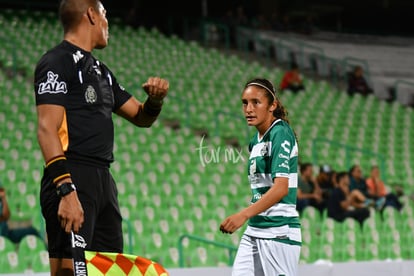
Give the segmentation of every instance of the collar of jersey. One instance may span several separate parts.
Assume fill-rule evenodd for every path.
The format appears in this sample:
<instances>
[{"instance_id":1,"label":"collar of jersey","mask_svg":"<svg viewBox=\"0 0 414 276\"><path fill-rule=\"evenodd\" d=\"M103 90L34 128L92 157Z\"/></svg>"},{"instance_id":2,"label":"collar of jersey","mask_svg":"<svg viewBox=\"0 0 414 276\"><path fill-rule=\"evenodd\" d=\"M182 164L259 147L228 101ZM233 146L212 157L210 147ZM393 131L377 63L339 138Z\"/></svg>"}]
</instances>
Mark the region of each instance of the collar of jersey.
<instances>
[{"instance_id":1,"label":"collar of jersey","mask_svg":"<svg viewBox=\"0 0 414 276\"><path fill-rule=\"evenodd\" d=\"M70 42L66 40L63 40L63 43L66 45L64 46L71 49L69 50L78 50L82 52L82 54L91 54L91 52L85 50Z\"/></svg>"},{"instance_id":2,"label":"collar of jersey","mask_svg":"<svg viewBox=\"0 0 414 276\"><path fill-rule=\"evenodd\" d=\"M265 136L272 128L277 122L281 121L281 119L278 119L274 121L266 131L260 139L260 135L258 131L257 136L258 143L259 141L260 143Z\"/></svg>"}]
</instances>

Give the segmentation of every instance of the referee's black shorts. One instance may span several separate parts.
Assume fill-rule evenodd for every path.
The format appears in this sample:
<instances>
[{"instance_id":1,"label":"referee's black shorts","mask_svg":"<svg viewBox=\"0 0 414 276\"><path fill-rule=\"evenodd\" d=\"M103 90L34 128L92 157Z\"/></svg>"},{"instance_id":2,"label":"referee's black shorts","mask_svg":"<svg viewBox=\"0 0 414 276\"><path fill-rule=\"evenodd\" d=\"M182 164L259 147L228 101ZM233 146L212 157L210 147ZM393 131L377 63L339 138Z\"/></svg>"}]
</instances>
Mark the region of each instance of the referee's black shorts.
<instances>
[{"instance_id":1,"label":"referee's black shorts","mask_svg":"<svg viewBox=\"0 0 414 276\"><path fill-rule=\"evenodd\" d=\"M72 179L76 187L78 196L84 211L84 222L78 234L84 238L87 244L86 250L105 252L123 252L122 219L117 198L117 188L108 168L97 167L68 161L69 168ZM70 235L66 234L59 221L57 215L60 199L56 193L55 187L45 169L41 183L40 202L43 215L45 219L48 244L49 258L72 258L71 250Z\"/></svg>"}]
</instances>

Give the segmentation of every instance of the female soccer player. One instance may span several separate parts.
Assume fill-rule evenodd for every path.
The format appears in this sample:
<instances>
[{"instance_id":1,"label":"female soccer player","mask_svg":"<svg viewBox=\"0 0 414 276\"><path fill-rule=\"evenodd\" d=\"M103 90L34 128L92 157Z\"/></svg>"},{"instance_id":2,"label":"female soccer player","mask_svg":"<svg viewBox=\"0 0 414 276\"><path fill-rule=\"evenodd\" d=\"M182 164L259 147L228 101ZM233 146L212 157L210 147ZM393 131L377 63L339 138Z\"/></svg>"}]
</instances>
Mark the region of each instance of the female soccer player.
<instances>
[{"instance_id":1,"label":"female soccer player","mask_svg":"<svg viewBox=\"0 0 414 276\"><path fill-rule=\"evenodd\" d=\"M252 193L251 204L239 212L228 217L221 223L220 228L221 232L230 234L239 229L248 219L248 224L240 242L233 266L232 275L255 276L261 275L270 276L284 275L293 276L297 275L301 243L301 232L299 218L296 208L298 157L298 147L296 136L287 119L287 112L276 95L273 84L269 80L257 78L247 82L242 93L243 111L249 126L256 126L257 132L251 140L249 145L248 176Z\"/></svg>"}]
</instances>

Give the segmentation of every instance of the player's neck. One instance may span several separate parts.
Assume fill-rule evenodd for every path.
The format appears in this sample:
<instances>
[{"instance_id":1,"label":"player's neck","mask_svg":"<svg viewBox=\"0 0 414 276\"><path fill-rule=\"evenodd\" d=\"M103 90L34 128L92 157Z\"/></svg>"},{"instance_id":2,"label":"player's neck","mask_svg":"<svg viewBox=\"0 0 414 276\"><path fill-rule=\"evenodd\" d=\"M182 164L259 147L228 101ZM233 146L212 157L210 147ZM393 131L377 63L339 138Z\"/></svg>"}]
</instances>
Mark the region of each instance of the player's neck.
<instances>
[{"instance_id":1,"label":"player's neck","mask_svg":"<svg viewBox=\"0 0 414 276\"><path fill-rule=\"evenodd\" d=\"M64 40L65 40L78 47L84 50L85 51L90 52L94 49L91 37L81 32L72 31L74 32L69 32L64 35Z\"/></svg>"},{"instance_id":2,"label":"player's neck","mask_svg":"<svg viewBox=\"0 0 414 276\"><path fill-rule=\"evenodd\" d=\"M258 134L259 139L262 139L264 135L265 135L268 130L272 125L276 119L274 118L272 118L265 121L261 124L257 125L256 127L258 131L259 135Z\"/></svg>"}]
</instances>

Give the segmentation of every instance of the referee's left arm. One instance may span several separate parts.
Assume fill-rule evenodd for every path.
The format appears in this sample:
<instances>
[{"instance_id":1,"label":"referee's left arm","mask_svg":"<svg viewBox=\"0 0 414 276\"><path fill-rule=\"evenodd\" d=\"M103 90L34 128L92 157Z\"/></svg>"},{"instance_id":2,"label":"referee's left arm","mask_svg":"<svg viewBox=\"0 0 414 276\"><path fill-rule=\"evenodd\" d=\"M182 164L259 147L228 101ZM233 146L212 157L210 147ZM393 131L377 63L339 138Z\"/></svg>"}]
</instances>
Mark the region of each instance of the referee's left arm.
<instances>
[{"instance_id":1,"label":"referee's left arm","mask_svg":"<svg viewBox=\"0 0 414 276\"><path fill-rule=\"evenodd\" d=\"M119 115L125 118L131 122L135 125L139 127L150 127L156 120L161 111L163 103L163 100L167 94L169 87L169 83L167 80L157 77L150 77L147 82L143 84L143 88L148 95L147 100L143 103L134 97L132 97L125 102L116 112Z\"/></svg>"}]
</instances>

